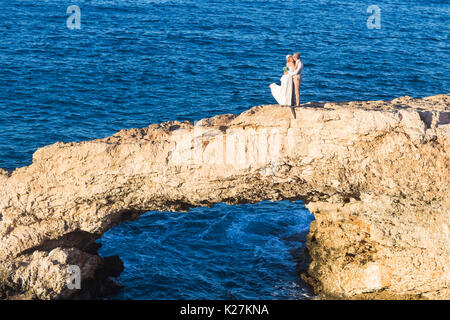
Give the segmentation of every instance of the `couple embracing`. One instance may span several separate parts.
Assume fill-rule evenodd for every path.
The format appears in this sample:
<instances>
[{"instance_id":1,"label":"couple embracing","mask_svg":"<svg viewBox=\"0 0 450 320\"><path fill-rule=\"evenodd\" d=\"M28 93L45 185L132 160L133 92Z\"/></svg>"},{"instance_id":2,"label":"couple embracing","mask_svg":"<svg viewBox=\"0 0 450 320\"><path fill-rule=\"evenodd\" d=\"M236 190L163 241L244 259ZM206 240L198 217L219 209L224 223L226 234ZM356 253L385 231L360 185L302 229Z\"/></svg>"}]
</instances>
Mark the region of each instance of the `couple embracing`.
<instances>
[{"instance_id":1,"label":"couple embracing","mask_svg":"<svg viewBox=\"0 0 450 320\"><path fill-rule=\"evenodd\" d=\"M284 69L284 73L280 80L281 80L281 86L273 83L269 86L271 90L272 94L275 99L280 105L293 106L293 105L298 106L300 105L300 87L302 79L303 64L300 58L300 53L293 53L295 54L286 56L286 66ZM295 96L295 104L294 101L294 94Z\"/></svg>"}]
</instances>

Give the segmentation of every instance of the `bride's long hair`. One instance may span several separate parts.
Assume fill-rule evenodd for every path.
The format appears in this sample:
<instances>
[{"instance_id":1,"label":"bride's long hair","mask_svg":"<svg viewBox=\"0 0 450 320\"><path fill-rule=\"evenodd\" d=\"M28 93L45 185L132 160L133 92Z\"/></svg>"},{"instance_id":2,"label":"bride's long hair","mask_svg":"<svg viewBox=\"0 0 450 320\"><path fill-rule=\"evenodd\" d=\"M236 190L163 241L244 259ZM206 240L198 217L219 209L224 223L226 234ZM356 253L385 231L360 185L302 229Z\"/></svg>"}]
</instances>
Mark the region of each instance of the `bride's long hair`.
<instances>
[{"instance_id":1,"label":"bride's long hair","mask_svg":"<svg viewBox=\"0 0 450 320\"><path fill-rule=\"evenodd\" d=\"M292 55L287 55L286 58L286 66L290 65L288 64L291 63L295 65L294 60Z\"/></svg>"}]
</instances>

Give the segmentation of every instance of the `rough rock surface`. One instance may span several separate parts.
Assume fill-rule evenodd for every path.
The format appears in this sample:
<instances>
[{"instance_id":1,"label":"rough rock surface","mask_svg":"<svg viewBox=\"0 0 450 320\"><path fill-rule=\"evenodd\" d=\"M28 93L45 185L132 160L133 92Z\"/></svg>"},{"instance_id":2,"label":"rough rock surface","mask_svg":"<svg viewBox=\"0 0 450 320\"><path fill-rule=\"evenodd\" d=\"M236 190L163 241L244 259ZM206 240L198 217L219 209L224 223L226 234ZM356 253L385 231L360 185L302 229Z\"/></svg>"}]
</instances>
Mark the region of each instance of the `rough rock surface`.
<instances>
[{"instance_id":1,"label":"rough rock surface","mask_svg":"<svg viewBox=\"0 0 450 320\"><path fill-rule=\"evenodd\" d=\"M404 97L388 101L325 103L308 103L297 109L295 120L290 108L272 105L255 107L239 115L223 115L193 123L169 122L140 129L123 130L108 138L78 143L58 143L36 150L32 165L9 172L0 169L0 287L3 297L19 293L30 298L49 299L86 298L99 296L110 276L118 276L122 267L118 258L99 258L95 241L113 226L127 219L135 219L148 210L184 211L196 206L209 206L219 202L233 204L258 202L263 200L302 199L317 219L312 223L307 245L312 262L303 277L319 294L340 298L450 298L450 242L449 238L450 208L449 198L450 94L419 99ZM82 290L72 290L67 287L69 265L79 265L81 272Z\"/></svg>"}]
</instances>

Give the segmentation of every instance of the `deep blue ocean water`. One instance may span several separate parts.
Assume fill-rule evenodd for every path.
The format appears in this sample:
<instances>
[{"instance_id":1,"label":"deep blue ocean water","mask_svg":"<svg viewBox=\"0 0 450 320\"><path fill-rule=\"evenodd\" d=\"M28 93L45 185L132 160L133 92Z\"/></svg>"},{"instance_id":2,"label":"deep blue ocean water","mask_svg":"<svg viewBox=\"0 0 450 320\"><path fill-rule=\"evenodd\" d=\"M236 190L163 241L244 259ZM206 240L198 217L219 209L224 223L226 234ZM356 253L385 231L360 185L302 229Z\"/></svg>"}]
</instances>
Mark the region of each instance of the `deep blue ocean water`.
<instances>
[{"instance_id":1,"label":"deep blue ocean water","mask_svg":"<svg viewBox=\"0 0 450 320\"><path fill-rule=\"evenodd\" d=\"M286 54L299 51L305 66L302 87L302 101L390 99L404 95L418 97L450 92L450 2L445 0L386 1L209 0L0 0L0 167L9 169L29 165L35 149L59 141L79 141L108 136L124 128L141 127L168 120L195 120L223 113L239 113L255 105L274 103L267 84L278 81ZM228 206L219 204L211 208L196 208L187 213L150 212L136 222L128 222L109 231L102 239L101 255L119 254L126 268L120 279L125 287L115 298L169 299L232 298L302 299L311 297L309 291L299 279L296 262L312 217L300 202L264 202L256 205ZM81 9L81 30L69 30L66 26L68 5L78 5ZM366 24L368 18L367 7L375 4L381 8L381 29L369 29Z\"/></svg>"}]
</instances>

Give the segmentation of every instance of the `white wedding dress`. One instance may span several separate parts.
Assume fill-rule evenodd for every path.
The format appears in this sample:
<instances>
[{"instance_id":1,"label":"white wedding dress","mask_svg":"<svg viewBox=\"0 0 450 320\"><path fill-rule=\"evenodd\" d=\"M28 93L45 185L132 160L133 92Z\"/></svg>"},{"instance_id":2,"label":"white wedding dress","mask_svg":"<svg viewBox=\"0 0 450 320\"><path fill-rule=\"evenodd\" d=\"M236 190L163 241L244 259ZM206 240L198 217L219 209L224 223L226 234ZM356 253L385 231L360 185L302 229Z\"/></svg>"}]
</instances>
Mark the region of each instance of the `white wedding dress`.
<instances>
[{"instance_id":1,"label":"white wedding dress","mask_svg":"<svg viewBox=\"0 0 450 320\"><path fill-rule=\"evenodd\" d=\"M270 85L271 92L273 96L279 105L294 106L294 93L293 76L288 74L282 76L280 80L281 82L281 86L274 83Z\"/></svg>"}]
</instances>

